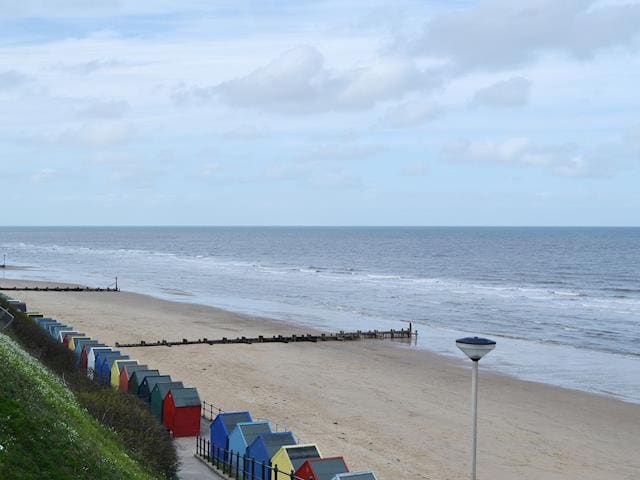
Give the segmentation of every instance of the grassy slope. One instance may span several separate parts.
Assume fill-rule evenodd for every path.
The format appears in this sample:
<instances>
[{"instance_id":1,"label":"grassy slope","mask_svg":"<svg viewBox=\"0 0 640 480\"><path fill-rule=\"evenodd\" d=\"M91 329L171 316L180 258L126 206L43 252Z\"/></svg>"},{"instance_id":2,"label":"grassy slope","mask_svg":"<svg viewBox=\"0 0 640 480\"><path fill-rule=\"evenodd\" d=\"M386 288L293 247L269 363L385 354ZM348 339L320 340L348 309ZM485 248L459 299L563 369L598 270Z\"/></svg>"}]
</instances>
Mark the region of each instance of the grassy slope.
<instances>
[{"instance_id":1,"label":"grassy slope","mask_svg":"<svg viewBox=\"0 0 640 480\"><path fill-rule=\"evenodd\" d=\"M78 405L73 395L56 376L52 374L5 335L0 334L0 478L33 479L72 479L79 478L120 479L149 479L153 478L128 456L114 434L103 427Z\"/></svg>"}]
</instances>

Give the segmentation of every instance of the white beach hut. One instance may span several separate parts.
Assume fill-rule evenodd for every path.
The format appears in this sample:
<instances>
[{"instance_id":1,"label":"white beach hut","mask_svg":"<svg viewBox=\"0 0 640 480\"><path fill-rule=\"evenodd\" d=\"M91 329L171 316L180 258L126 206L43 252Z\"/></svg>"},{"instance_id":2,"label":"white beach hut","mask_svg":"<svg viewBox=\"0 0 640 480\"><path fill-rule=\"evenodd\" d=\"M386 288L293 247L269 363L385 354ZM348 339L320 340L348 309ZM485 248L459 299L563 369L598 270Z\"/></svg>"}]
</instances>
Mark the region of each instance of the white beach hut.
<instances>
[{"instance_id":1,"label":"white beach hut","mask_svg":"<svg viewBox=\"0 0 640 480\"><path fill-rule=\"evenodd\" d=\"M99 347L89 346L90 350L87 357L87 376L93 379L94 375L96 356L96 351L108 350L112 350L112 348L104 346L105 347Z\"/></svg>"}]
</instances>

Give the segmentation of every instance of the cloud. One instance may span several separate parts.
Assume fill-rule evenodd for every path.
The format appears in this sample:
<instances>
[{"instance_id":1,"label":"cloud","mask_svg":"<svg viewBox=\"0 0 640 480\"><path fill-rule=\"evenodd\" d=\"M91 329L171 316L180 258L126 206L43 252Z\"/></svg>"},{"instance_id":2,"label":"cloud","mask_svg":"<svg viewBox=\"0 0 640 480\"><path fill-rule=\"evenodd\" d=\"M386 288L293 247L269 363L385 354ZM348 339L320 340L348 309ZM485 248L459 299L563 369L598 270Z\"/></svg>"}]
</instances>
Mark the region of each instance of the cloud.
<instances>
[{"instance_id":1,"label":"cloud","mask_svg":"<svg viewBox=\"0 0 640 480\"><path fill-rule=\"evenodd\" d=\"M324 57L315 47L303 46L286 51L267 64L253 70L249 74L208 87L181 85L175 88L172 97L176 103L200 103L217 98L229 106L293 113L313 113L335 111L357 111L371 108L381 101L396 99L411 91L432 89L440 81L428 71L419 69L412 60L382 59L376 64L340 71L326 68Z\"/></svg>"},{"instance_id":2,"label":"cloud","mask_svg":"<svg viewBox=\"0 0 640 480\"><path fill-rule=\"evenodd\" d=\"M105 101L97 101L84 108L78 112L78 116L82 118L115 119L123 117L129 109L129 103L123 100L107 100Z\"/></svg>"},{"instance_id":3,"label":"cloud","mask_svg":"<svg viewBox=\"0 0 640 480\"><path fill-rule=\"evenodd\" d=\"M476 91L470 103L473 106L506 107L515 107L525 105L528 101L531 88L531 82L525 78L520 76L516 76L503 81L499 81Z\"/></svg>"},{"instance_id":4,"label":"cloud","mask_svg":"<svg viewBox=\"0 0 640 480\"><path fill-rule=\"evenodd\" d=\"M58 174L57 170L50 168L44 168L31 175L30 179L31 183L40 184L44 183L54 177Z\"/></svg>"},{"instance_id":5,"label":"cloud","mask_svg":"<svg viewBox=\"0 0 640 480\"><path fill-rule=\"evenodd\" d=\"M125 62L117 60L91 60L91 61L75 63L59 63L52 67L54 69L62 72L81 75L88 75L98 71L124 66L134 65L129 62Z\"/></svg>"},{"instance_id":6,"label":"cloud","mask_svg":"<svg viewBox=\"0 0 640 480\"><path fill-rule=\"evenodd\" d=\"M407 101L391 107L387 110L381 121L382 125L394 128L405 128L418 126L433 120L443 115L444 111L443 107L437 104L430 102L411 100L413 101Z\"/></svg>"},{"instance_id":7,"label":"cloud","mask_svg":"<svg viewBox=\"0 0 640 480\"><path fill-rule=\"evenodd\" d=\"M404 166L401 171L401 174L405 176L413 176L415 177L424 176L428 174L430 170L429 166L426 162L420 161L410 163Z\"/></svg>"},{"instance_id":8,"label":"cloud","mask_svg":"<svg viewBox=\"0 0 640 480\"><path fill-rule=\"evenodd\" d=\"M21 73L14 70L9 70L4 72L0 73L0 91L13 89L27 83L30 79L29 77Z\"/></svg>"},{"instance_id":9,"label":"cloud","mask_svg":"<svg viewBox=\"0 0 640 480\"><path fill-rule=\"evenodd\" d=\"M515 2L511 0L488 0L469 7L438 15L428 21L422 33L415 39L401 43L409 52L422 56L441 58L449 62L453 71L460 72L479 70L504 70L531 62L544 53L559 53L580 59L588 58L607 48L629 46L640 31L640 4L612 4L598 5L596 0L532 0L525 2Z\"/></svg>"},{"instance_id":10,"label":"cloud","mask_svg":"<svg viewBox=\"0 0 640 480\"><path fill-rule=\"evenodd\" d=\"M628 158L620 145L602 145L592 149L583 148L573 144L551 145L539 145L526 138L512 138L501 142L460 140L446 144L443 150L444 157L451 160L479 163L493 163L545 169L558 176L573 177L605 177L613 175L625 165Z\"/></svg>"},{"instance_id":11,"label":"cloud","mask_svg":"<svg viewBox=\"0 0 640 480\"><path fill-rule=\"evenodd\" d=\"M133 132L132 128L125 124L110 122L102 122L98 123L87 123L77 128L68 129L59 134L56 139L57 143L74 146L97 147L105 147L125 143L131 139Z\"/></svg>"}]
</instances>

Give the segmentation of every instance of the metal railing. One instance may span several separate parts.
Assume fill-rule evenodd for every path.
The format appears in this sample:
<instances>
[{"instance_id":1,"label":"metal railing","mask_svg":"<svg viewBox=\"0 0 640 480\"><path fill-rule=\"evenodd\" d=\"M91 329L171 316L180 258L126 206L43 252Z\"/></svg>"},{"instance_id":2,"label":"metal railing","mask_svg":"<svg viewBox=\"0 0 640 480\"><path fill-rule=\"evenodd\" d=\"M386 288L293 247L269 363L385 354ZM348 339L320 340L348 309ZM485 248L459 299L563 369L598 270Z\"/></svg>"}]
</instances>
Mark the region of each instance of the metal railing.
<instances>
[{"instance_id":1,"label":"metal railing","mask_svg":"<svg viewBox=\"0 0 640 480\"><path fill-rule=\"evenodd\" d=\"M262 462L234 451L225 449L213 443L209 439L198 436L196 440L196 455L200 458L231 479L240 480L305 480L295 475L295 471L286 472L279 469L278 464L274 465L270 462Z\"/></svg>"},{"instance_id":2,"label":"metal railing","mask_svg":"<svg viewBox=\"0 0 640 480\"><path fill-rule=\"evenodd\" d=\"M217 415L221 413L225 413L225 410L219 407L208 402L203 400L201 403L201 417L206 420L210 421L214 421ZM282 432L289 431L288 426L283 424L279 424L267 419L255 418L254 421L267 421L271 424L273 432Z\"/></svg>"}]
</instances>

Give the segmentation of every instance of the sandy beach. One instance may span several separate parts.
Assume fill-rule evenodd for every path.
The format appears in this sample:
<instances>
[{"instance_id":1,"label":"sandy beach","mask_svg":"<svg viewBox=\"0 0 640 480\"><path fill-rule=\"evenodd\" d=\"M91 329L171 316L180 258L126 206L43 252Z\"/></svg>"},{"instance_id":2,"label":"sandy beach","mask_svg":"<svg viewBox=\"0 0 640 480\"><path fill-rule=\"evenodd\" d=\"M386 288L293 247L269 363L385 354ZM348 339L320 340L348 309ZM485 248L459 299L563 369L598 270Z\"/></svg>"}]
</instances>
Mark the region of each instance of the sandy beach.
<instances>
[{"instance_id":1,"label":"sandy beach","mask_svg":"<svg viewBox=\"0 0 640 480\"><path fill-rule=\"evenodd\" d=\"M350 469L374 469L381 478L467 479L469 440L470 364L384 341L365 341L350 343L236 345L132 348L120 350L199 390L201 398L226 410L250 410L254 416L288 426L302 441L317 443L323 456L344 455ZM640 436L640 406L611 399L483 372L480 380L478 478L504 479L640 479L640 458L637 453ZM166 301L131 293L73 293L7 292L28 303L29 308L56 317L109 344L147 340L280 334L310 331L285 323L237 314L205 306ZM5 281L4 284L21 285L34 282Z\"/></svg>"}]
</instances>

